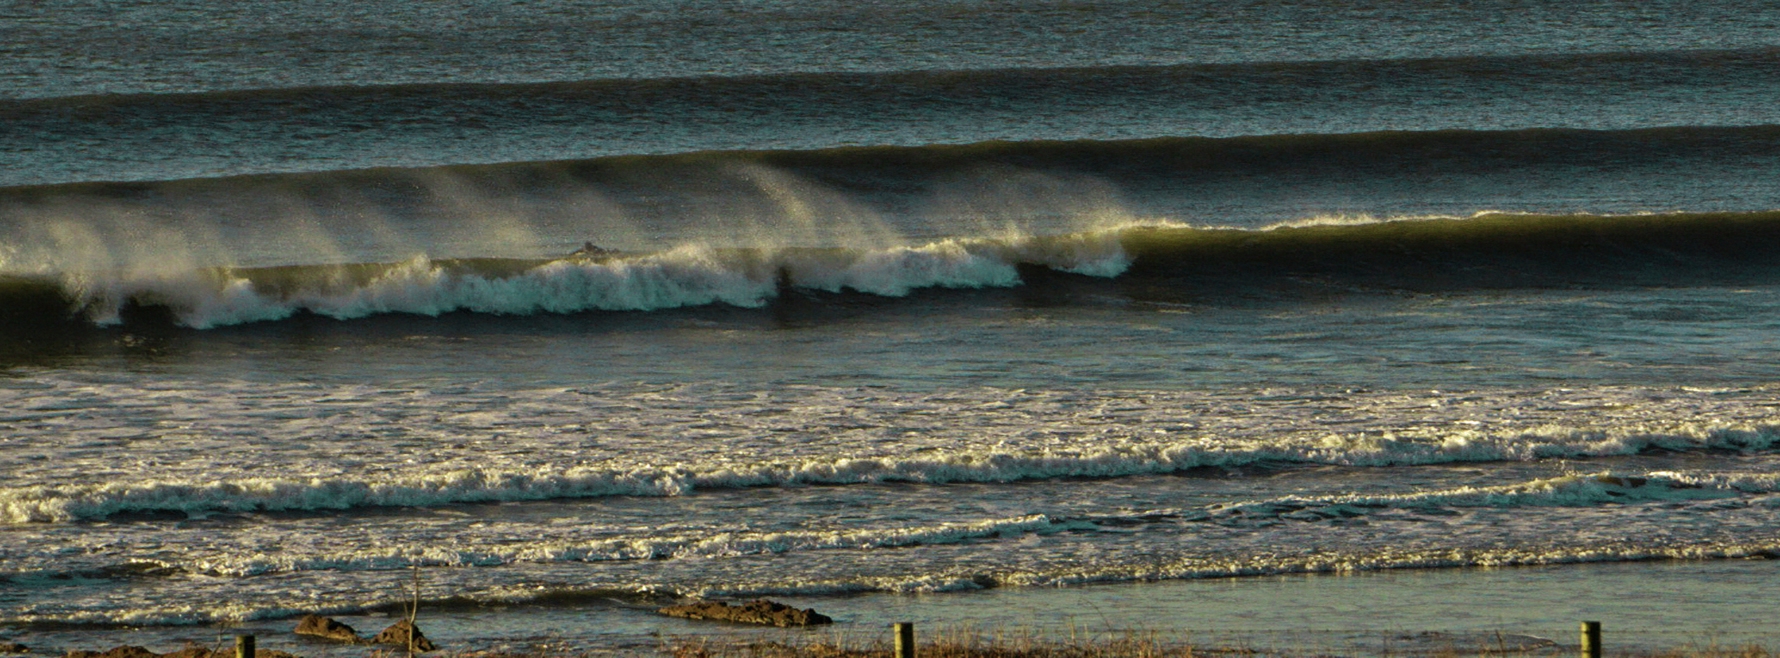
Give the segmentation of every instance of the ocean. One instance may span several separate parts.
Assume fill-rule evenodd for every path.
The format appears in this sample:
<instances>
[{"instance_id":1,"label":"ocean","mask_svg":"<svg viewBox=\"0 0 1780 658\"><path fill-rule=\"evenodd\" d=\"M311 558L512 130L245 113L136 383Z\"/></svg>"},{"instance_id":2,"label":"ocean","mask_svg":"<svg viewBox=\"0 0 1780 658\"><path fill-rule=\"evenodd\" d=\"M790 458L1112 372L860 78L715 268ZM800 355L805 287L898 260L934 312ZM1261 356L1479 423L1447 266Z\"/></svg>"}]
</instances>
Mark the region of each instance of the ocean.
<instances>
[{"instance_id":1,"label":"ocean","mask_svg":"<svg viewBox=\"0 0 1780 658\"><path fill-rule=\"evenodd\" d=\"M1762 604L1780 566L1780 184L1780 5L1763 2L1300 2L644 0L396 3L46 0L0 4L0 637L48 653L140 643L161 652L254 632L263 646L315 657L364 654L289 636L298 616L329 613L374 633L419 592L421 628L451 651L649 653L685 637L787 633L667 619L653 608L689 598L774 598L834 614L839 632L870 640L894 622L1067 637L1155 630L1248 647L1383 653L1540 643L1574 644L1577 621L1599 618L1619 648L1772 641L1780 613Z\"/></svg>"}]
</instances>

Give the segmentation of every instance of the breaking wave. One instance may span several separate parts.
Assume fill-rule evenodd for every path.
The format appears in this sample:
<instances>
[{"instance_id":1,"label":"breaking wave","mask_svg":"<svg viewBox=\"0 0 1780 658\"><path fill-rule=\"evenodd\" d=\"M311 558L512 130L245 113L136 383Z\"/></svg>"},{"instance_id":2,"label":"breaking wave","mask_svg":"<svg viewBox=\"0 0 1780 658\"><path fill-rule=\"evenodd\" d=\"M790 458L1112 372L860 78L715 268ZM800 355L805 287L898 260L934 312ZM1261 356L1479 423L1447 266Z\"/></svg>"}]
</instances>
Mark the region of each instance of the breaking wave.
<instances>
[{"instance_id":1,"label":"breaking wave","mask_svg":"<svg viewBox=\"0 0 1780 658\"><path fill-rule=\"evenodd\" d=\"M182 276L110 279L83 273L60 278L15 278L8 287L13 299L0 298L0 306L28 307L59 295L67 307L61 311L102 325L119 323L130 309L153 307L167 310L179 325L200 329L287 318L300 312L344 320L395 312L431 316L462 311L506 315L595 311L647 311L719 304L759 308L791 288L900 297L919 289L1008 287L1020 284L1019 265L1039 265L1102 278L1116 276L1130 266L1114 232L1094 232L1056 238L961 239L876 250L722 250L698 245L645 254L605 254L549 260L481 259L435 260L422 256L395 263L243 269L224 268L195 271Z\"/></svg>"},{"instance_id":2,"label":"breaking wave","mask_svg":"<svg viewBox=\"0 0 1780 658\"><path fill-rule=\"evenodd\" d=\"M595 311L646 311L718 305L758 309L797 291L901 298L921 289L988 289L1018 287L1066 291L1100 280L1106 294L1211 300L1235 296L1592 286L1731 284L1774 280L1771 254L1780 251L1780 212L1627 215L1527 215L1487 213L1469 217L1303 221L1259 229L1196 227L1160 220L1054 236L962 237L881 249L720 248L694 244L660 252L591 254L554 259L434 259L419 255L403 262L251 268L210 268L173 275L140 276L86 272L0 277L0 317L22 327L74 320L109 326L153 308L173 324L200 329L278 320L304 313L344 320L387 314L437 315L464 312L517 316Z\"/></svg>"}]
</instances>

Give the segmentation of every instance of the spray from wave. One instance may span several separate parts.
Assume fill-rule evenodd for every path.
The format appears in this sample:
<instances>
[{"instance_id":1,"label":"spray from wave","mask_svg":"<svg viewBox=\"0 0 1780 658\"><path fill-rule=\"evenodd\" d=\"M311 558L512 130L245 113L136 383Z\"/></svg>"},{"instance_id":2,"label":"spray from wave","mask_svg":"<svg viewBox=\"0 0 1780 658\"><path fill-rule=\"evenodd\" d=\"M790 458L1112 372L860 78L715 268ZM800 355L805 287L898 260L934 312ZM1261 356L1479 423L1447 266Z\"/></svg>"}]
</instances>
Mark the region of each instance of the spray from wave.
<instances>
[{"instance_id":1,"label":"spray from wave","mask_svg":"<svg viewBox=\"0 0 1780 658\"><path fill-rule=\"evenodd\" d=\"M422 255L390 262L183 269L175 266L65 271L0 278L0 306L16 315L34 299L98 325L117 324L133 309L160 308L170 323L200 329L283 319L304 313L344 320L387 314L439 315L460 312L518 316L596 311L649 311L717 305L759 309L797 290L901 298L923 289L1069 288L1084 280L1119 280L1101 293L1192 302L1257 295L1283 299L1364 291L1408 292L1549 287L1759 283L1775 279L1769 256L1780 244L1780 212L1627 215L1524 215L1492 212L1465 217L1323 217L1250 229L1206 227L1117 216L1096 217L1099 227L1047 235L1011 228L904 244L889 236L835 236L867 246L717 246L697 242L659 251L598 251L555 258L438 258Z\"/></svg>"},{"instance_id":2,"label":"spray from wave","mask_svg":"<svg viewBox=\"0 0 1780 658\"><path fill-rule=\"evenodd\" d=\"M505 315L594 311L646 311L717 304L759 308L791 288L900 297L919 289L1011 287L1020 284L1019 265L1038 265L1091 276L1115 277L1130 266L1115 230L1046 238L954 239L880 249L720 249L695 244L655 253L580 256L540 261L513 259L432 259L423 255L396 263L268 268L218 268L172 275L108 280L70 277L68 291L90 321L115 325L128 305L166 306L181 325L198 329L280 319L304 312L344 320L396 312L432 316L461 311Z\"/></svg>"}]
</instances>

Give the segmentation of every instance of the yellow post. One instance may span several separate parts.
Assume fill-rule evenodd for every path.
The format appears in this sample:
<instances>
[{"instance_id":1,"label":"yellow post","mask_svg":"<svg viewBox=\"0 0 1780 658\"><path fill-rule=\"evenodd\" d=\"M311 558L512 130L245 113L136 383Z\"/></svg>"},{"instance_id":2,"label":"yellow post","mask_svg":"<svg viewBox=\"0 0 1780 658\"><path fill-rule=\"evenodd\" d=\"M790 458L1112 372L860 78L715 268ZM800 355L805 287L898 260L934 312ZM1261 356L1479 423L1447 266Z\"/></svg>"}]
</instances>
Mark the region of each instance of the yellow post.
<instances>
[{"instance_id":1,"label":"yellow post","mask_svg":"<svg viewBox=\"0 0 1780 658\"><path fill-rule=\"evenodd\" d=\"M255 636L251 635L240 635L236 637L236 658L255 658Z\"/></svg>"},{"instance_id":2,"label":"yellow post","mask_svg":"<svg viewBox=\"0 0 1780 658\"><path fill-rule=\"evenodd\" d=\"M895 634L895 658L915 658L914 624L904 622L894 624Z\"/></svg>"},{"instance_id":3,"label":"yellow post","mask_svg":"<svg viewBox=\"0 0 1780 658\"><path fill-rule=\"evenodd\" d=\"M1601 637L1601 626L1599 621L1583 621L1581 625L1581 639L1580 658L1601 658L1602 654Z\"/></svg>"}]
</instances>

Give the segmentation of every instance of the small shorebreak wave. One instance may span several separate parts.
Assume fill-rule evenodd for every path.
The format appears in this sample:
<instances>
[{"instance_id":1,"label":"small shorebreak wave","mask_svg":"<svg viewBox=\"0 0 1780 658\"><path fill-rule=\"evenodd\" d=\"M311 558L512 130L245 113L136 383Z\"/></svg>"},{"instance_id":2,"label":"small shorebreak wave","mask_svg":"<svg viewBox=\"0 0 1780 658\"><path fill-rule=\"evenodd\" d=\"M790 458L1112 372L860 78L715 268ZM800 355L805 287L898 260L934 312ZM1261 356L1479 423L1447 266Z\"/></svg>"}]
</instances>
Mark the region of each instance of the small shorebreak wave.
<instances>
[{"instance_id":1,"label":"small shorebreak wave","mask_svg":"<svg viewBox=\"0 0 1780 658\"><path fill-rule=\"evenodd\" d=\"M1365 517L1384 510L1433 511L1473 507L1583 507L1611 504L1660 503L1723 499L1780 492L1780 477L1772 474L1658 472L1630 474L1609 471L1556 477L1496 486L1460 488L1391 495L1289 496L1274 499L1217 503L1203 508L1139 510L1113 514L1066 516L1044 513L917 526L832 531L810 530L767 532L664 533L615 539L426 548L378 547L337 554L231 556L186 562L135 562L82 573L0 573L11 578L164 576L176 573L200 573L213 576L238 577L297 571L379 571L426 567L489 567L515 563L593 562L724 557L826 550L859 550L993 540L1069 532L1114 531L1154 523L1204 523L1233 528L1259 528L1281 521L1310 523Z\"/></svg>"},{"instance_id":2,"label":"small shorebreak wave","mask_svg":"<svg viewBox=\"0 0 1780 658\"><path fill-rule=\"evenodd\" d=\"M1249 442L1213 437L1149 440L1059 451L965 450L905 458L871 457L766 461L747 466L638 465L631 467L574 467L538 470L454 469L394 477L234 478L221 481L160 480L0 488L0 524L15 525L103 518L125 513L156 512L186 513L328 510L627 496L681 496L699 489L826 484L1000 482L1069 477L1109 478L1182 472L1198 468L1235 468L1266 464L1320 464L1364 467L1626 455L1647 451L1772 451L1780 434L1773 425L1703 425L1656 429L1634 425L1606 433L1556 428L1503 434L1451 432L1432 437L1338 438L1326 435L1285 442Z\"/></svg>"}]
</instances>

